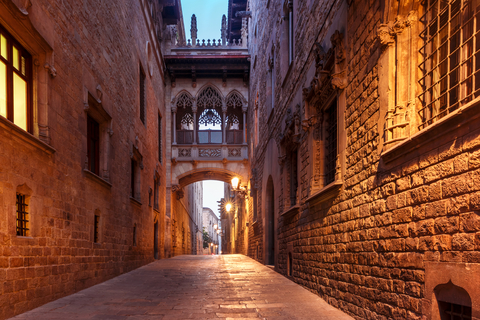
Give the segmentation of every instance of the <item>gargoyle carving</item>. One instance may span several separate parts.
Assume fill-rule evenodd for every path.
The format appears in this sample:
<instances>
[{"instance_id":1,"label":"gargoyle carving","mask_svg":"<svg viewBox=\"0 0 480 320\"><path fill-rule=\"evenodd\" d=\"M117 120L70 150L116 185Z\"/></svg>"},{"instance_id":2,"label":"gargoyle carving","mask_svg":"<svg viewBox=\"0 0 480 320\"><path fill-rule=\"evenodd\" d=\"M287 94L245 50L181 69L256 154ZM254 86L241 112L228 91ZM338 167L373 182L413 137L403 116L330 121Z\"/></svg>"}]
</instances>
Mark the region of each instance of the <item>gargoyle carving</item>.
<instances>
[{"instance_id":1,"label":"gargoyle carving","mask_svg":"<svg viewBox=\"0 0 480 320\"><path fill-rule=\"evenodd\" d=\"M46 68L48 72L52 78L55 78L57 76L57 72L55 68L51 65L49 63L45 63L44 66L45 70Z\"/></svg>"}]
</instances>

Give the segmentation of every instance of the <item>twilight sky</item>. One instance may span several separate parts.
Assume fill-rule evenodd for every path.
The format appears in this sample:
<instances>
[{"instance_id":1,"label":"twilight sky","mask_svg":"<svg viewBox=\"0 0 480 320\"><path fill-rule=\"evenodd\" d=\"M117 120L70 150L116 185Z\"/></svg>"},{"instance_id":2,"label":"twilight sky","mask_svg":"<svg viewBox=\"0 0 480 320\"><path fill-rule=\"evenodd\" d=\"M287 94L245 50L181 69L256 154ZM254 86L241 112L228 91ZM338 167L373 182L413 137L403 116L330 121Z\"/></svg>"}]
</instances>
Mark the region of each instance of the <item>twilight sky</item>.
<instances>
[{"instance_id":1,"label":"twilight sky","mask_svg":"<svg viewBox=\"0 0 480 320\"><path fill-rule=\"evenodd\" d=\"M221 39L221 27L222 15L224 14L228 17L227 13L228 7L228 0L181 0L185 29L186 39L190 39L191 18L194 13L197 19L197 39L216 39L216 40Z\"/></svg>"},{"instance_id":2,"label":"twilight sky","mask_svg":"<svg viewBox=\"0 0 480 320\"><path fill-rule=\"evenodd\" d=\"M210 208L219 218L218 206L217 202L221 200L220 199L224 197L224 183L220 181L212 180L203 181L203 207Z\"/></svg>"}]
</instances>

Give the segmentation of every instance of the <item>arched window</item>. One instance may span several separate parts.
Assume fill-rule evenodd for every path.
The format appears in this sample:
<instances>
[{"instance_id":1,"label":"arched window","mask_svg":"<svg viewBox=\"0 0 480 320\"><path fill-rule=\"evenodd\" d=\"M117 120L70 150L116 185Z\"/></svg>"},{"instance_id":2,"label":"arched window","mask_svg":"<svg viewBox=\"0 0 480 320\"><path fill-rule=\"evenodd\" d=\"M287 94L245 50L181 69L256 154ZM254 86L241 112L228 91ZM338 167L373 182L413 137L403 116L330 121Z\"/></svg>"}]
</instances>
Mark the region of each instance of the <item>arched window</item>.
<instances>
[{"instance_id":1,"label":"arched window","mask_svg":"<svg viewBox=\"0 0 480 320\"><path fill-rule=\"evenodd\" d=\"M178 95L176 102L177 113L176 120L177 142L179 144L191 144L193 141L194 124L193 111L192 109L193 105L193 99L187 92L183 92Z\"/></svg>"},{"instance_id":2,"label":"arched window","mask_svg":"<svg viewBox=\"0 0 480 320\"><path fill-rule=\"evenodd\" d=\"M237 92L232 92L227 98L226 104L227 106L227 114L225 126L226 126L226 139L228 144L243 144L243 110L244 100L242 96Z\"/></svg>"},{"instance_id":3,"label":"arched window","mask_svg":"<svg viewBox=\"0 0 480 320\"><path fill-rule=\"evenodd\" d=\"M219 92L212 87L208 86L199 93L197 100L198 113L200 114L197 125L198 127L198 143L202 144L209 143L222 143L222 107L223 105L222 98Z\"/></svg>"}]
</instances>

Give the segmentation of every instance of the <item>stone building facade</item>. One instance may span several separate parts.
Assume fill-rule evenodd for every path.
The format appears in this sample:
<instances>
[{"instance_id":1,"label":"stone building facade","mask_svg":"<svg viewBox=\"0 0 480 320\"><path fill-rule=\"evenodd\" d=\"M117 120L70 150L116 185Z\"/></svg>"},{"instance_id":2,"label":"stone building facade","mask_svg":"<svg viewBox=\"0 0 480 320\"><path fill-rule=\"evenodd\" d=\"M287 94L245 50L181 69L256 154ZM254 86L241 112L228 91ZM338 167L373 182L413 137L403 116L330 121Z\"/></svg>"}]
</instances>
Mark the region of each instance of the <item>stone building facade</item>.
<instances>
[{"instance_id":1,"label":"stone building facade","mask_svg":"<svg viewBox=\"0 0 480 320\"><path fill-rule=\"evenodd\" d=\"M250 82L249 135L251 213L249 217L248 255L264 263L275 265L276 270L358 319L450 319L451 314L462 314L465 319L480 319L480 259L480 217L478 213L480 132L477 69L474 59L478 20L476 3L469 1L349 1L250 0L249 5L249 51L252 61Z\"/></svg>"},{"instance_id":2,"label":"stone building facade","mask_svg":"<svg viewBox=\"0 0 480 320\"><path fill-rule=\"evenodd\" d=\"M196 182L185 187L181 192L177 192L177 196L173 199L171 217L172 215L171 236L172 241L171 248L171 256L188 254L195 255L203 253L202 244L203 246L202 236L203 198L203 186L201 182Z\"/></svg>"},{"instance_id":3,"label":"stone building facade","mask_svg":"<svg viewBox=\"0 0 480 320\"><path fill-rule=\"evenodd\" d=\"M1 0L0 5L0 141L0 319L7 318L118 275L165 256L164 244L166 184L165 83L163 53L168 26L180 24L181 11L179 1L37 1Z\"/></svg>"},{"instance_id":4,"label":"stone building facade","mask_svg":"<svg viewBox=\"0 0 480 320\"><path fill-rule=\"evenodd\" d=\"M208 248L204 248L203 253L205 254L218 253L220 249L219 236L217 232L221 227L221 221L210 208L203 208L203 230L207 232L211 240L211 244Z\"/></svg>"}]
</instances>

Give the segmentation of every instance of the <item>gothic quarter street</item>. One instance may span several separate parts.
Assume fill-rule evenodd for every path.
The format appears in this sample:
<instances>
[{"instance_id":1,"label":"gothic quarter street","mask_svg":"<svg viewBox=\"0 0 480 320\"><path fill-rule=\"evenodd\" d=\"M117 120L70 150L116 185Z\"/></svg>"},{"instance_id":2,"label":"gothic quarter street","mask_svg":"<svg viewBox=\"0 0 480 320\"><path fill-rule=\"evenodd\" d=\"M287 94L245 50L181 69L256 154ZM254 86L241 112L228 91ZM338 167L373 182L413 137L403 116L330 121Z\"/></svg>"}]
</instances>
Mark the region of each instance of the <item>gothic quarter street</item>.
<instances>
[{"instance_id":1,"label":"gothic quarter street","mask_svg":"<svg viewBox=\"0 0 480 320\"><path fill-rule=\"evenodd\" d=\"M55 320L92 319L164 319L309 319L332 320L351 320L351 317L331 306L317 296L267 267L243 255L192 256L183 255L168 259L162 259L110 280L17 316L13 319Z\"/></svg>"}]
</instances>

